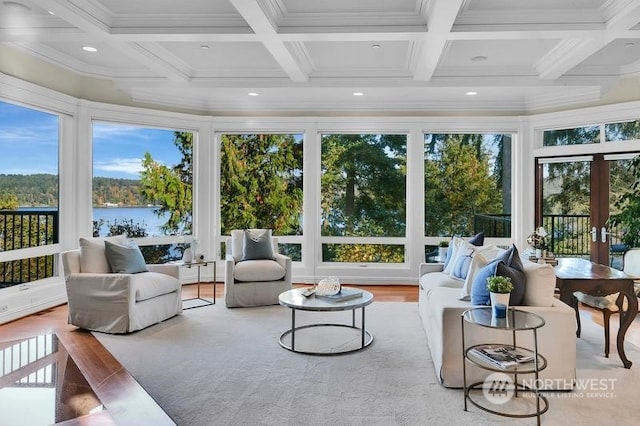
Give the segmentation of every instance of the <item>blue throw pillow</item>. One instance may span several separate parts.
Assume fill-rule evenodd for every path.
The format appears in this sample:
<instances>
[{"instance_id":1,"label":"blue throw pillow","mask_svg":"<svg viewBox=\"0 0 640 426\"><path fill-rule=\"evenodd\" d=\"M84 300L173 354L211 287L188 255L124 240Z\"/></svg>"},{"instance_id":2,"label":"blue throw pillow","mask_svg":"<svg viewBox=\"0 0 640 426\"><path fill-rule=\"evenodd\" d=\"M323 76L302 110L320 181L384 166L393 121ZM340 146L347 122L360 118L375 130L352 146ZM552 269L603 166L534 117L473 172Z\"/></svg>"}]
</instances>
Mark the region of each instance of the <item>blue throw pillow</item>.
<instances>
[{"instance_id":1,"label":"blue throw pillow","mask_svg":"<svg viewBox=\"0 0 640 426\"><path fill-rule=\"evenodd\" d=\"M471 288L471 305L490 305L490 296L487 287L487 279L490 277L495 276L499 264L503 263L501 259L495 259L477 271L474 277Z\"/></svg>"},{"instance_id":2,"label":"blue throw pillow","mask_svg":"<svg viewBox=\"0 0 640 426\"><path fill-rule=\"evenodd\" d=\"M115 273L126 273L133 274L148 271L145 260L138 246L133 242L128 243L128 245L122 245L106 240L105 243L105 253L112 272Z\"/></svg>"},{"instance_id":3,"label":"blue throw pillow","mask_svg":"<svg viewBox=\"0 0 640 426\"><path fill-rule=\"evenodd\" d=\"M274 259L274 255L271 230L269 229L262 229L250 230L246 229L244 232L242 261L251 260L270 259Z\"/></svg>"},{"instance_id":4,"label":"blue throw pillow","mask_svg":"<svg viewBox=\"0 0 640 426\"><path fill-rule=\"evenodd\" d=\"M468 239L468 242L476 246L483 246L485 237L484 232L480 232Z\"/></svg>"},{"instance_id":5,"label":"blue throw pillow","mask_svg":"<svg viewBox=\"0 0 640 426\"><path fill-rule=\"evenodd\" d=\"M457 258L451 274L453 277L464 280L467 276L472 259L473 253L465 254Z\"/></svg>"}]
</instances>

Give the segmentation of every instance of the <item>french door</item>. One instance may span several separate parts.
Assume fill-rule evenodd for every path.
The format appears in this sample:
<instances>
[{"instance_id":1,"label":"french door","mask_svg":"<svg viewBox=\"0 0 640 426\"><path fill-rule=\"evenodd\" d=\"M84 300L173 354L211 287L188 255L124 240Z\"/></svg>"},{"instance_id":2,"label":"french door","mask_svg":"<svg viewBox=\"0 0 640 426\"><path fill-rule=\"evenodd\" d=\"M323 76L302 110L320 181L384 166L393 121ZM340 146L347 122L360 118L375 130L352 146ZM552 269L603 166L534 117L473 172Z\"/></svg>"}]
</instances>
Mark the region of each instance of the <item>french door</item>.
<instances>
[{"instance_id":1,"label":"french door","mask_svg":"<svg viewBox=\"0 0 640 426\"><path fill-rule=\"evenodd\" d=\"M565 157L541 157L536 159L536 227L541 226L552 236L550 250L558 257L581 257L618 268L622 267L622 256L626 248L620 242L620 229L610 229L608 222L609 215L616 213L615 202L632 184L632 178L628 167L630 160L639 153L626 153L622 154L599 154Z\"/></svg>"}]
</instances>

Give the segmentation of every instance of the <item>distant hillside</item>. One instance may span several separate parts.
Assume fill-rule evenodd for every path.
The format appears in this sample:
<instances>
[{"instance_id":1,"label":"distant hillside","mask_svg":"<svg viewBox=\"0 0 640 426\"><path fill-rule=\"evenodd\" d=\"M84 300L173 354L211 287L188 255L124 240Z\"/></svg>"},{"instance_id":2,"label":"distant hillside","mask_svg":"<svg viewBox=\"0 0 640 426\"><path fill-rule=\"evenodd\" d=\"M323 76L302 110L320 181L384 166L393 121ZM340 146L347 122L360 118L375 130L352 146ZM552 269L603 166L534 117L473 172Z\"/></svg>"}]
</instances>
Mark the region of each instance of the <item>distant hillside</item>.
<instances>
[{"instance_id":1,"label":"distant hillside","mask_svg":"<svg viewBox=\"0 0 640 426\"><path fill-rule=\"evenodd\" d=\"M20 206L31 207L45 207L58 205L57 175L48 174L14 175L0 174L0 194L4 193L15 194ZM140 194L140 181L133 179L121 179L97 177L93 179L93 206L100 206L110 203L125 206L142 206L148 203Z\"/></svg>"}]
</instances>

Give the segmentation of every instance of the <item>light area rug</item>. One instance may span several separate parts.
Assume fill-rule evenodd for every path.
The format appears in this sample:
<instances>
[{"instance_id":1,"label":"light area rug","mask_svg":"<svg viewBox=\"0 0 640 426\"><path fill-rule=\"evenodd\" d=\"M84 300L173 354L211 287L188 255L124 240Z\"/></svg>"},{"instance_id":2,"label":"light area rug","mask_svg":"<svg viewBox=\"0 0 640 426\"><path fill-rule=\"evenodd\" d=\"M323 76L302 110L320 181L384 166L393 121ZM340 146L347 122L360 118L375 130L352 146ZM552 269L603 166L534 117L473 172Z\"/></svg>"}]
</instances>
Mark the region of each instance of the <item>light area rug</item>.
<instances>
[{"instance_id":1,"label":"light area rug","mask_svg":"<svg viewBox=\"0 0 640 426\"><path fill-rule=\"evenodd\" d=\"M282 348L278 342L281 333L290 327L291 310L280 306L228 309L222 304L185 311L182 315L129 335L94 334L137 380L178 425L448 425L535 424L535 419L511 419L490 414L470 405L468 412L463 410L463 390L447 389L438 384L415 302L375 302L366 309L366 326L374 336L374 342L363 351L335 356L316 356L293 353ZM635 363L630 370L623 368L615 352L608 358L603 358L603 329L584 317L582 337L578 342L578 381L582 388L569 392L548 392L550 410L542 416L542 423L548 425L567 425L636 424L637 418L638 384L640 380L640 351L627 343L627 357ZM350 312L319 313L297 311L297 323L334 322L350 323ZM315 345L331 344L324 335L316 340Z\"/></svg>"}]
</instances>

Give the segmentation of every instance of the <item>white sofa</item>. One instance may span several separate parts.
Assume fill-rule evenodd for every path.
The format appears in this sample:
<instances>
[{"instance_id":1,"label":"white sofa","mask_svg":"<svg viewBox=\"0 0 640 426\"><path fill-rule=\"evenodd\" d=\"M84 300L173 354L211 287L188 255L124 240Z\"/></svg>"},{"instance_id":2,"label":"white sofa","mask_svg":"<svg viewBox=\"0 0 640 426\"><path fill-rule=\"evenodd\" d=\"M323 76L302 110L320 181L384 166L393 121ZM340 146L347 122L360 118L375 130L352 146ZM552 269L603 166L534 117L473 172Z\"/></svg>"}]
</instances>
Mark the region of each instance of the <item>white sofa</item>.
<instances>
[{"instance_id":1,"label":"white sofa","mask_svg":"<svg viewBox=\"0 0 640 426\"><path fill-rule=\"evenodd\" d=\"M442 272L444 264L422 263L419 270L419 311L426 334L438 380L444 387L463 388L461 316L464 311L472 306L469 301L460 300L463 281ZM545 320L545 325L538 330L538 350L547 359L548 365L540 374L542 388L546 390L569 390L574 387L576 375L576 329L575 310L554 297L555 275L551 265L540 265L524 260L524 268L527 280L523 306L518 306L518 309L536 313ZM511 343L511 333L467 324L465 330L466 345L489 343ZM482 381L490 372L467 363L467 383ZM517 335L517 346L533 347L533 333L529 331L520 331Z\"/></svg>"}]
</instances>

